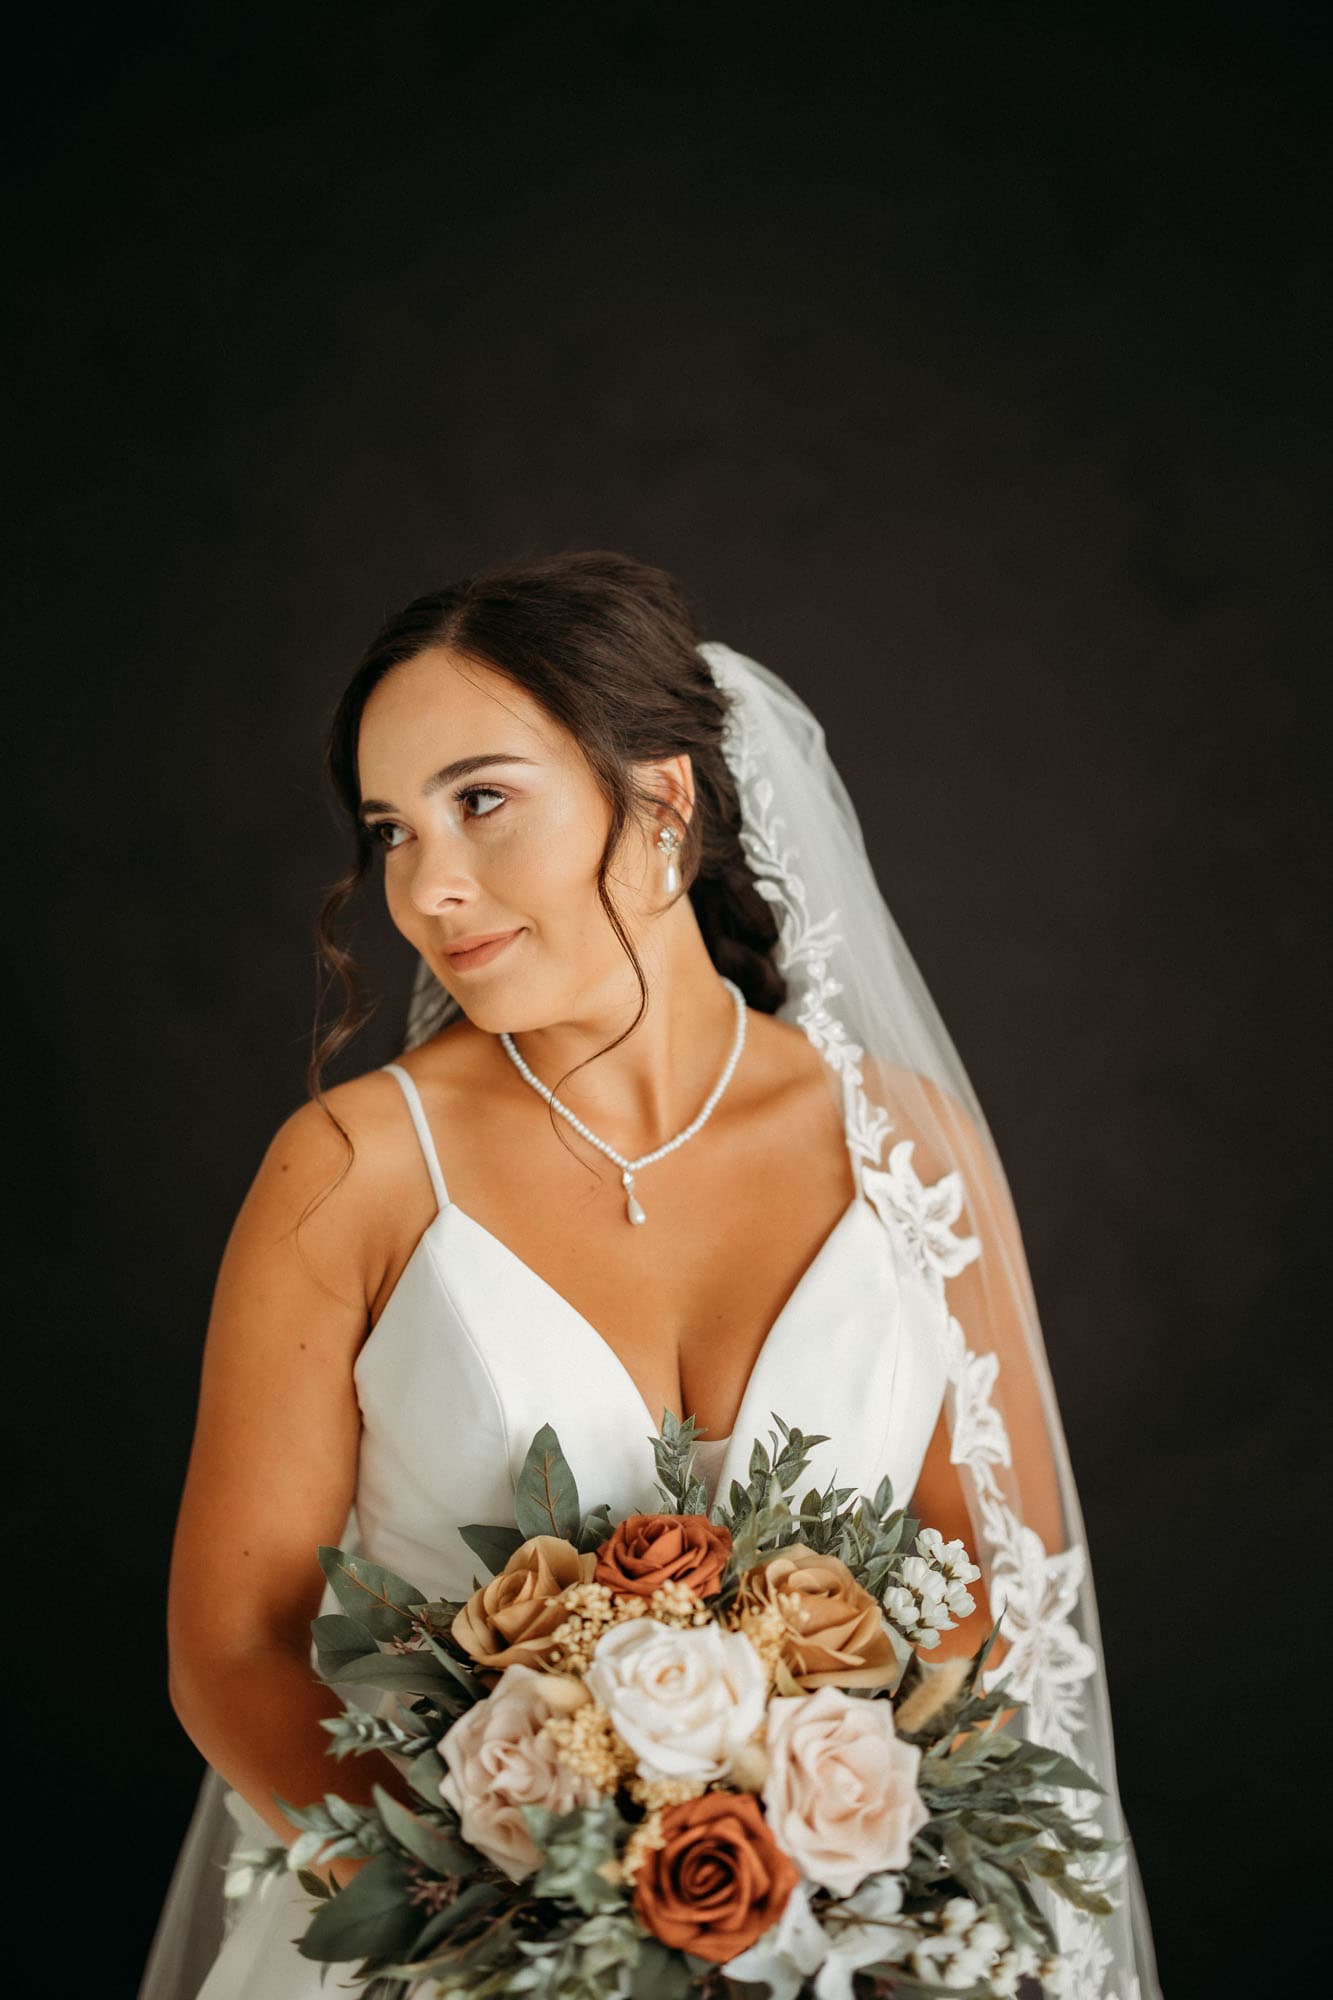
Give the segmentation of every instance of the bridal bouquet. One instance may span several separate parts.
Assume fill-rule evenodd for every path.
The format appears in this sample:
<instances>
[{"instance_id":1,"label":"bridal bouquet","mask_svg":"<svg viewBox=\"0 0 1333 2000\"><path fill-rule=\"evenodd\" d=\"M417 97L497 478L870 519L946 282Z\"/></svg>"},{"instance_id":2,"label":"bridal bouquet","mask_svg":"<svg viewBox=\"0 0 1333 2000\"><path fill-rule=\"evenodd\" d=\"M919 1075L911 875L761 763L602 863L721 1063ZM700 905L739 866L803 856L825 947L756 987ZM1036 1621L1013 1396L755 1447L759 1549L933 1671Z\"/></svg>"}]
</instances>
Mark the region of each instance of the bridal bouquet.
<instances>
[{"instance_id":1,"label":"bridal bouquet","mask_svg":"<svg viewBox=\"0 0 1333 2000\"><path fill-rule=\"evenodd\" d=\"M228 1893L290 1867L317 1901L298 1950L321 1963L353 1961L368 2000L397 2000L420 1987L451 1996L532 1993L553 2000L660 2000L754 1983L781 2000L959 1993L982 1997L1058 1991L1060 1966L1036 1885L1100 1914L1112 1903L1083 1867L1107 1842L1059 1796L1102 1789L1076 1763L1005 1728L1003 1685L983 1695L977 1682L997 1630L971 1656L930 1663L941 1633L976 1609L966 1586L980 1575L962 1547L893 1507L887 1478L870 1498L836 1486L789 1498L816 1442L785 1424L752 1447L748 1481L705 1513L706 1489L689 1471L695 1424L668 1415L654 1449L663 1511L612 1522L605 1504L586 1514L551 1426L535 1435L517 1488L515 1526L465 1526L462 1538L490 1573L465 1602L433 1601L381 1565L328 1547L319 1556L343 1611L313 1621L322 1678L385 1691L379 1709L327 1718L332 1754L384 1752L408 1781L417 1809L376 1785L373 1804L278 1805L302 1832L295 1841L234 1856ZM309 1866L340 1855L366 1858L345 1886L333 1891Z\"/></svg>"}]
</instances>

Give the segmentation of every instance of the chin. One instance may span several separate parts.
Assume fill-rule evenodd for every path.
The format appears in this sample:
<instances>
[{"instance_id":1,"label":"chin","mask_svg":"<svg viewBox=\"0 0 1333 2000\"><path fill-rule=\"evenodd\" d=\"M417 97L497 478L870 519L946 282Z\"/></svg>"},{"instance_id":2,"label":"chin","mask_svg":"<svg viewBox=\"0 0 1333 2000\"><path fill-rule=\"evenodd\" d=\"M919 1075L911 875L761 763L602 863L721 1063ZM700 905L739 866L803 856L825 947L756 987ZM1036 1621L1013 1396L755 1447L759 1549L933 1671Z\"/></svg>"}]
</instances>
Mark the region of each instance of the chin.
<instances>
[{"instance_id":1,"label":"chin","mask_svg":"<svg viewBox=\"0 0 1333 2000\"><path fill-rule=\"evenodd\" d=\"M502 1030L522 1031L522 1009L516 1002L514 992L499 981L485 992L456 991L451 996L463 1017L480 1030L494 1034Z\"/></svg>"},{"instance_id":2,"label":"chin","mask_svg":"<svg viewBox=\"0 0 1333 2000\"><path fill-rule=\"evenodd\" d=\"M488 1003L477 999L466 1003L460 998L457 1003L462 1017L478 1030L493 1035L509 1028L511 1024L507 1010L502 1005L492 1001Z\"/></svg>"}]
</instances>

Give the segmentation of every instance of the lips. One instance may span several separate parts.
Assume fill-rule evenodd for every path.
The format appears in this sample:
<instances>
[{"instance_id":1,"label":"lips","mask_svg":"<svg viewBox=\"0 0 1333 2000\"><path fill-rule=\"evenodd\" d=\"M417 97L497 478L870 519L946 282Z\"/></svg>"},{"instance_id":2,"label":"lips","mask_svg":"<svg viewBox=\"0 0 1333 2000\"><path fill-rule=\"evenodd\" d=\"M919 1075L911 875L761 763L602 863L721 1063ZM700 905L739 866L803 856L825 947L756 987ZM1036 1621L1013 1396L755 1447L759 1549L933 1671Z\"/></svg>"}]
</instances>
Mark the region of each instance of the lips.
<instances>
[{"instance_id":1,"label":"lips","mask_svg":"<svg viewBox=\"0 0 1333 2000\"><path fill-rule=\"evenodd\" d=\"M445 955L450 966L462 969L487 962L498 954L504 947L521 933L520 927L511 931L477 935L463 944L446 948Z\"/></svg>"}]
</instances>

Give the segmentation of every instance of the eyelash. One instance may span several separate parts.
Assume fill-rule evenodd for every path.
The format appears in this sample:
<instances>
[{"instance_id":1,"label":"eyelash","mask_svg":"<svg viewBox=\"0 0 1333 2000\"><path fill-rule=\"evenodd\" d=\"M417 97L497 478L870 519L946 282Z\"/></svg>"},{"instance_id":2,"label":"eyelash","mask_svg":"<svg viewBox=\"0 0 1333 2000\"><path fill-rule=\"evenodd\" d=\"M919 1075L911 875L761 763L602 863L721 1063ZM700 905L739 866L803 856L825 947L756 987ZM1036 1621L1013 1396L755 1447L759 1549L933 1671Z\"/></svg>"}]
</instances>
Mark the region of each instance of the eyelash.
<instances>
[{"instance_id":1,"label":"eyelash","mask_svg":"<svg viewBox=\"0 0 1333 2000\"><path fill-rule=\"evenodd\" d=\"M477 794L493 796L503 801L507 795L495 787L480 785L461 786L452 796L458 803ZM397 827L397 822L384 820L371 823L368 829L374 843L380 846L387 852L391 852L398 843L392 843L383 837L385 831ZM501 809L497 807L488 812L473 815L478 818L488 819Z\"/></svg>"}]
</instances>

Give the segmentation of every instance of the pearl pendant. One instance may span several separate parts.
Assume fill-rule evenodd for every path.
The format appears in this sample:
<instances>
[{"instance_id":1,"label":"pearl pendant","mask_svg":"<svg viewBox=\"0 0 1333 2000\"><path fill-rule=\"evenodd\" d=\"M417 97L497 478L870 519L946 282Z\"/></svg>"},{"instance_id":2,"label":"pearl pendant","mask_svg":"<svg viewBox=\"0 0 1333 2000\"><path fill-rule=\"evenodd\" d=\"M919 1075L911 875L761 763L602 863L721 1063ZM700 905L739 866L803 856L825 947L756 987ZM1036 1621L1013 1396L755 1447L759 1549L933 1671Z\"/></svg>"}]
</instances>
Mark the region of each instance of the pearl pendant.
<instances>
[{"instance_id":1,"label":"pearl pendant","mask_svg":"<svg viewBox=\"0 0 1333 2000\"><path fill-rule=\"evenodd\" d=\"M646 1220L646 1214L633 1192L634 1174L627 1169L622 1174L622 1182L627 1192L627 1219L633 1224L643 1224Z\"/></svg>"}]
</instances>

